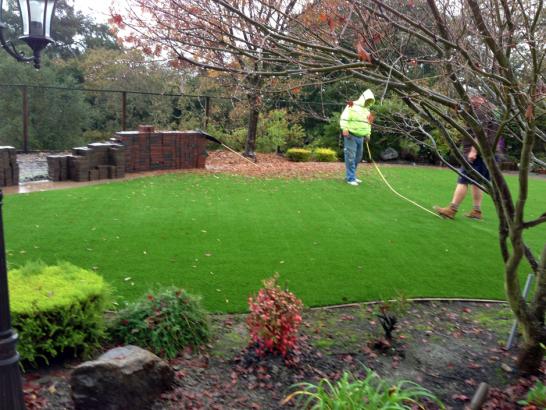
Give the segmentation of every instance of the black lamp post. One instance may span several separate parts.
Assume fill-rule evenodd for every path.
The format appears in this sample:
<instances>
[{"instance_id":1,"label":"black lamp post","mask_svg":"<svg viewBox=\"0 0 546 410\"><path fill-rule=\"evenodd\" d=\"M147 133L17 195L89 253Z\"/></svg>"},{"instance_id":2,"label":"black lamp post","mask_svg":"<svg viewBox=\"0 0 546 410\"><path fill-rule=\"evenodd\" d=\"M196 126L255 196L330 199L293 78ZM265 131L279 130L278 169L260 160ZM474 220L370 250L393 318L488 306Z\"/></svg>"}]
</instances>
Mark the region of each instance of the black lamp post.
<instances>
[{"instance_id":1,"label":"black lamp post","mask_svg":"<svg viewBox=\"0 0 546 410\"><path fill-rule=\"evenodd\" d=\"M22 386L22 380L18 363L19 359L19 355L16 350L17 334L11 327L11 319L9 307L9 298L7 274L3 228L3 224L1 210L3 195L0 189L0 408L3 410L20 410L25 409Z\"/></svg>"},{"instance_id":2,"label":"black lamp post","mask_svg":"<svg viewBox=\"0 0 546 410\"><path fill-rule=\"evenodd\" d=\"M3 0L0 0L0 43L5 50L18 61L27 62L34 62L35 68L40 68L40 56L41 52L49 43L53 42L50 36L51 22L55 6L56 0L18 0L23 24L23 36L18 38L23 41L33 50L33 57L26 57L23 53L17 51L12 43L4 38L4 30L7 26L2 19L2 6Z\"/></svg>"},{"instance_id":3,"label":"black lamp post","mask_svg":"<svg viewBox=\"0 0 546 410\"><path fill-rule=\"evenodd\" d=\"M0 189L0 409L5 410L25 410L22 385L22 380L18 364L19 356L16 350L17 334L11 327L11 318L9 304L9 296L2 213L2 203L3 195ZM51 42L50 33L51 21L56 0L18 0L23 23L23 36L19 38L30 46L33 51L33 57L27 57L22 53L17 51L12 43L4 38L4 30L6 26L2 19L2 6L3 0L0 0L0 43L5 50L18 61L27 62L33 62L36 68L40 68L40 53Z\"/></svg>"}]
</instances>

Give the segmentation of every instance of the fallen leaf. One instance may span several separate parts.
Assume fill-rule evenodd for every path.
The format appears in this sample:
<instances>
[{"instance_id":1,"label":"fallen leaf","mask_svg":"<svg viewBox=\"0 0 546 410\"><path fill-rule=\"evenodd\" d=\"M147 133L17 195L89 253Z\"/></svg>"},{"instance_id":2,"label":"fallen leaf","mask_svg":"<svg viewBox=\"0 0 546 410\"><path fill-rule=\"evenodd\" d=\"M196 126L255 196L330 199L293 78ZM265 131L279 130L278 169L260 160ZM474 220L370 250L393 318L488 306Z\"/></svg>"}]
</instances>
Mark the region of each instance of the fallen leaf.
<instances>
[{"instance_id":1,"label":"fallen leaf","mask_svg":"<svg viewBox=\"0 0 546 410\"><path fill-rule=\"evenodd\" d=\"M464 401L462 402L468 401L470 400L468 396L461 394L455 394L452 396L452 400L459 401Z\"/></svg>"},{"instance_id":2,"label":"fallen leaf","mask_svg":"<svg viewBox=\"0 0 546 410\"><path fill-rule=\"evenodd\" d=\"M371 62L371 58L370 55L365 49L361 43L362 42L358 42L356 47L358 56L361 61L370 63Z\"/></svg>"},{"instance_id":3,"label":"fallen leaf","mask_svg":"<svg viewBox=\"0 0 546 410\"><path fill-rule=\"evenodd\" d=\"M502 363L501 366L502 370L504 370L506 372L511 373L513 370L510 366L504 363Z\"/></svg>"}]
</instances>

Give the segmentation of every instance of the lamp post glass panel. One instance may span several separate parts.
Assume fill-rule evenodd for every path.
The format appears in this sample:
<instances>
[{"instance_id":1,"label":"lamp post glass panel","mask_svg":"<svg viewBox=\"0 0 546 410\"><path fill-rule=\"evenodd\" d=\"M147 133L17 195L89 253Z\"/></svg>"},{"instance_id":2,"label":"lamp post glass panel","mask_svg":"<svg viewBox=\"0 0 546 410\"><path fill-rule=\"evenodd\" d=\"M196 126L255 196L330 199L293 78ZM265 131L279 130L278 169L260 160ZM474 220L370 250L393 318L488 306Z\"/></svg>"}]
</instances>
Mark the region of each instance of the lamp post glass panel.
<instances>
[{"instance_id":1,"label":"lamp post glass panel","mask_svg":"<svg viewBox=\"0 0 546 410\"><path fill-rule=\"evenodd\" d=\"M29 62L33 62L36 68L40 68L40 56L41 52L49 43L53 42L50 35L51 29L51 21L53 16L56 0L18 0L19 8L23 26L23 36L18 38L23 41L33 50L33 57L27 57L22 53L17 51L12 43L4 38L4 30L6 26L2 18L3 0L0 0L0 40L1 44L7 52L19 61Z\"/></svg>"},{"instance_id":2,"label":"lamp post glass panel","mask_svg":"<svg viewBox=\"0 0 546 410\"><path fill-rule=\"evenodd\" d=\"M9 293L3 228L2 209L3 194L0 189L0 410L25 410L22 386L22 380L18 364L19 356L16 350L17 335L11 326L11 318L9 304ZM50 36L51 22L55 5L55 0L18 0L23 24L23 36L19 38L26 43L33 51L33 57L28 57L17 51L12 42L4 38L4 31L7 27L3 20L3 0L0 0L0 43L7 53L18 61L27 62L33 62L36 68L40 67L40 53L52 40Z\"/></svg>"}]
</instances>

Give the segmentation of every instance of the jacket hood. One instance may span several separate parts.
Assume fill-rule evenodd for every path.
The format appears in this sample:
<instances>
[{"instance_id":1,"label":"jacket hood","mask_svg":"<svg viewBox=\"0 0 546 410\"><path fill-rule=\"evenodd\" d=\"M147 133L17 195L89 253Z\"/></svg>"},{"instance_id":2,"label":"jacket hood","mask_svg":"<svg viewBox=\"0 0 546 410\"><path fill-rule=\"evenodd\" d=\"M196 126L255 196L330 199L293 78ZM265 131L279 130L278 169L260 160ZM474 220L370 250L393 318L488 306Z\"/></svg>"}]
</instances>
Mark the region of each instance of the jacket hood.
<instances>
[{"instance_id":1,"label":"jacket hood","mask_svg":"<svg viewBox=\"0 0 546 410\"><path fill-rule=\"evenodd\" d=\"M375 103L375 100L373 92L369 89L366 89L362 94L359 98L359 99L354 102L354 104L365 107L367 101L371 100L373 104L374 101Z\"/></svg>"}]
</instances>

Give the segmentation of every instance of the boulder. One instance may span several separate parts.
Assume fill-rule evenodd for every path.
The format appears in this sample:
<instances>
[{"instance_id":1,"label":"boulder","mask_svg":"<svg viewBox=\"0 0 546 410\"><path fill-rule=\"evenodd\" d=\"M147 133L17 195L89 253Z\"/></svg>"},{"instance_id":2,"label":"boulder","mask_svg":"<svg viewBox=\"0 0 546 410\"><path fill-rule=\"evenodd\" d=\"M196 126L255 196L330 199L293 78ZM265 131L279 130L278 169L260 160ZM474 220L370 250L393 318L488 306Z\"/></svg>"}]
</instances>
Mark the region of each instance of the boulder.
<instances>
[{"instance_id":1,"label":"boulder","mask_svg":"<svg viewBox=\"0 0 546 410\"><path fill-rule=\"evenodd\" d=\"M162 360L152 353L135 346L129 345L112 349L102 355L96 360L82 363L73 370L70 381L75 409L96 410L115 410L146 409L160 394L171 386L174 380L174 371Z\"/></svg>"},{"instance_id":2,"label":"boulder","mask_svg":"<svg viewBox=\"0 0 546 410\"><path fill-rule=\"evenodd\" d=\"M382 151L380 155L381 159L385 161L389 160L393 160L398 158L399 156L398 152L394 149L390 147L389 147Z\"/></svg>"}]
</instances>

